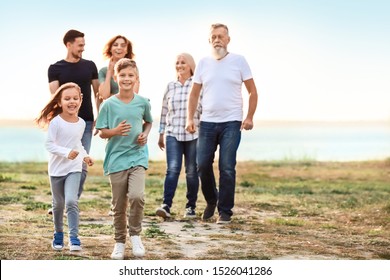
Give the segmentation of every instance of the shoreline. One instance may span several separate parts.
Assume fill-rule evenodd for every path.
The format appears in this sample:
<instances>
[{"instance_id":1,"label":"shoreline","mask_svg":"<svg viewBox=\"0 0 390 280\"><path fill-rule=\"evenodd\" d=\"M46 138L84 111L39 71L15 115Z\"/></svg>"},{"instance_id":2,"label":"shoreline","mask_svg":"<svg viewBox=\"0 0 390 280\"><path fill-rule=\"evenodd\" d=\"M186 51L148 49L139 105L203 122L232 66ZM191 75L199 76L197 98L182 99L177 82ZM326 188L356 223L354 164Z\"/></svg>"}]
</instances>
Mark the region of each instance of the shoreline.
<instances>
[{"instance_id":1,"label":"shoreline","mask_svg":"<svg viewBox=\"0 0 390 280\"><path fill-rule=\"evenodd\" d=\"M335 126L342 126L347 125L349 126L354 125L358 126L365 125L388 125L390 129L390 120L331 120L327 121L321 120L254 120L255 124L255 130L258 126L262 127L273 126L282 126L291 125L295 126L306 125L317 125L326 126L330 125ZM37 127L34 122L34 119L0 119L0 127ZM159 119L155 118L153 123L159 123Z\"/></svg>"}]
</instances>

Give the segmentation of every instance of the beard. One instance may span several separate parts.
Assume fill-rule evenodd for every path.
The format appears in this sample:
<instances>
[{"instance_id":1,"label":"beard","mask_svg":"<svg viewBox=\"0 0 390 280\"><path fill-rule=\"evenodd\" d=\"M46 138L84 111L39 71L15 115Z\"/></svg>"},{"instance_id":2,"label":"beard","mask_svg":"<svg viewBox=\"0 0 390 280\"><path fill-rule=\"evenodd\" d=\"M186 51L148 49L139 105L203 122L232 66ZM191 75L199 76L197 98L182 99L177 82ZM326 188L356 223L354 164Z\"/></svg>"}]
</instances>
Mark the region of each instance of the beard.
<instances>
[{"instance_id":1,"label":"beard","mask_svg":"<svg viewBox=\"0 0 390 280\"><path fill-rule=\"evenodd\" d=\"M226 48L220 47L212 47L212 55L215 59L219 60L226 56L227 54L228 53Z\"/></svg>"},{"instance_id":2,"label":"beard","mask_svg":"<svg viewBox=\"0 0 390 280\"><path fill-rule=\"evenodd\" d=\"M82 57L82 53L76 52L78 53L72 53L72 57L75 59L81 59Z\"/></svg>"}]
</instances>

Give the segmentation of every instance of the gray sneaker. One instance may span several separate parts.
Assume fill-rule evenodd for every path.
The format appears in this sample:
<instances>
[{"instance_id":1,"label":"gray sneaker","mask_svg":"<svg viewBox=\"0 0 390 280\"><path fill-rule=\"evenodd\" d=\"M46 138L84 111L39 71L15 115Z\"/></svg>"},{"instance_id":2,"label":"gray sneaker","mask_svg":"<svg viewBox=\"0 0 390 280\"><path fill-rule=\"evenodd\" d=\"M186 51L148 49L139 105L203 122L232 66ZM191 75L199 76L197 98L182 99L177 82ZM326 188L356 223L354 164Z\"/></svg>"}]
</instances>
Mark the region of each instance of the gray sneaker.
<instances>
[{"instance_id":1,"label":"gray sneaker","mask_svg":"<svg viewBox=\"0 0 390 280\"><path fill-rule=\"evenodd\" d=\"M224 213L220 213L219 217L218 218L216 223L219 224L227 224L231 223L231 218L228 214Z\"/></svg>"},{"instance_id":2,"label":"gray sneaker","mask_svg":"<svg viewBox=\"0 0 390 280\"><path fill-rule=\"evenodd\" d=\"M156 209L156 215L161 217L165 219L171 217L170 213L170 209L168 205L164 204L162 205L161 206L161 207Z\"/></svg>"},{"instance_id":3,"label":"gray sneaker","mask_svg":"<svg viewBox=\"0 0 390 280\"><path fill-rule=\"evenodd\" d=\"M202 216L202 220L204 220L204 221L209 219L213 217L215 212L216 206L215 204L207 204L207 205Z\"/></svg>"}]
</instances>

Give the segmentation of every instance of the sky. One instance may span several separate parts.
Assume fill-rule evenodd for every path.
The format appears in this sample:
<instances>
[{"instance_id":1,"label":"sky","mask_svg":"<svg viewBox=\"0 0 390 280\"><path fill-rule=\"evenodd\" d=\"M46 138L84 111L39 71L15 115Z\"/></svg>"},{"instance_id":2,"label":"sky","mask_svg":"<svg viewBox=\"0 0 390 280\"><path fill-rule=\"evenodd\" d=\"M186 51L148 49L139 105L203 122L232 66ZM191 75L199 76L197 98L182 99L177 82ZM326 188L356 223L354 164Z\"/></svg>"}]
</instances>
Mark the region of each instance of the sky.
<instances>
[{"instance_id":1,"label":"sky","mask_svg":"<svg viewBox=\"0 0 390 280\"><path fill-rule=\"evenodd\" d=\"M229 28L231 39L228 50L245 56L251 68L259 96L255 120L326 121L390 121L390 1L384 0L306 0L248 0L144 1L119 0L115 1L87 0L48 1L6 0L0 2L0 78L1 86L0 119L34 119L49 99L47 72L49 65L66 57L66 49L62 42L63 35L70 29L76 29L85 33L86 44L83 58L93 60L99 69L107 64L102 55L103 47L108 40L118 34L124 35L132 41L141 80L140 94L151 99L153 116L159 116L163 94L168 82L175 79L175 62L177 53L188 52L197 61L211 52L208 38L210 25L218 22L226 24ZM246 104L248 95L243 85L243 96Z\"/></svg>"}]
</instances>

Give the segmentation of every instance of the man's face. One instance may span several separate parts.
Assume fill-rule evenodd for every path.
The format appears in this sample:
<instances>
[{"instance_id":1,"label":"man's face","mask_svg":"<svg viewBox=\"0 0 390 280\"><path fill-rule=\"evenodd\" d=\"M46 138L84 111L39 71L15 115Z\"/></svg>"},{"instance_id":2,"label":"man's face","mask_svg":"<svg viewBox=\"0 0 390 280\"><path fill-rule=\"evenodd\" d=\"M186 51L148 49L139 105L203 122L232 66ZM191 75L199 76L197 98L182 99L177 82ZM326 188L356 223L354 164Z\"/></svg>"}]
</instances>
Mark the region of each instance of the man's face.
<instances>
[{"instance_id":1,"label":"man's face","mask_svg":"<svg viewBox=\"0 0 390 280\"><path fill-rule=\"evenodd\" d=\"M227 45L228 45L230 41L230 37L228 34L226 29L222 27L218 27L218 28L212 30L210 34L209 41L209 42L215 50L216 49L223 48L227 50Z\"/></svg>"},{"instance_id":2,"label":"man's face","mask_svg":"<svg viewBox=\"0 0 390 280\"><path fill-rule=\"evenodd\" d=\"M82 52L84 51L85 41L83 37L77 37L73 43L67 43L68 52L72 55L73 58L77 59L81 59L82 57Z\"/></svg>"},{"instance_id":3,"label":"man's face","mask_svg":"<svg viewBox=\"0 0 390 280\"><path fill-rule=\"evenodd\" d=\"M209 42L210 42L212 48L211 51L212 55L215 59L219 60L223 58L227 55L227 46L230 42L230 38L226 29L222 27L218 27L218 28L213 29L210 34Z\"/></svg>"}]
</instances>

